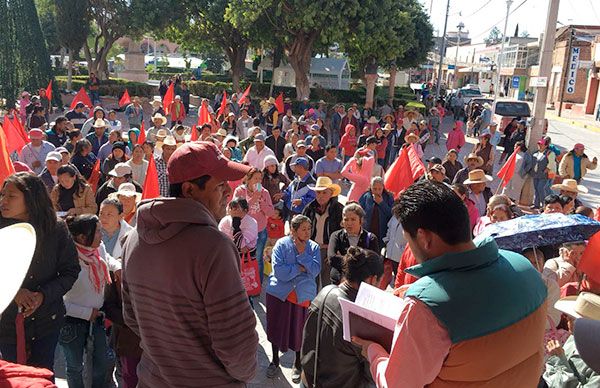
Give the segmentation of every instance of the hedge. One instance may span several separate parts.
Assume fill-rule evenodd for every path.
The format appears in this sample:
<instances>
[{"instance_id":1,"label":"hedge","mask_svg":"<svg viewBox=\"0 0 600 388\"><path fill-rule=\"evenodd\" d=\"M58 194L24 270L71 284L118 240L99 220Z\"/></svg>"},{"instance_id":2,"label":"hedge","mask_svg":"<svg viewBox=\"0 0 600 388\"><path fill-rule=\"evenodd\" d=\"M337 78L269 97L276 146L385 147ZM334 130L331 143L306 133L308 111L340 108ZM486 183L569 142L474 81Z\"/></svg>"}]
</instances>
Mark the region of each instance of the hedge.
<instances>
[{"instance_id":1,"label":"hedge","mask_svg":"<svg viewBox=\"0 0 600 388\"><path fill-rule=\"evenodd\" d=\"M100 95L111 96L119 98L127 88L130 95L151 98L158 93L157 87L143 83L129 81L122 79L115 78L100 82ZM311 101L325 100L329 103L356 103L362 106L365 100L365 90L363 86L349 90L338 90L318 88L311 88ZM200 81L186 81L192 95L210 98L224 90L232 91L232 82L209 82L202 80ZM409 88L395 88L395 101L404 104L408 101L416 99L414 95ZM270 84L262 84L257 82L252 84L251 95L256 98L263 98L269 95ZM284 97L296 98L296 89L292 87L273 86L273 97L283 93ZM87 76L74 76L72 80L72 89L77 90L84 86L87 80ZM376 99L382 101L387 99L388 87L376 87L375 93ZM60 89L65 90L67 82L65 77L59 76L55 78ZM241 90L245 89L248 85L247 81L241 81Z\"/></svg>"}]
</instances>

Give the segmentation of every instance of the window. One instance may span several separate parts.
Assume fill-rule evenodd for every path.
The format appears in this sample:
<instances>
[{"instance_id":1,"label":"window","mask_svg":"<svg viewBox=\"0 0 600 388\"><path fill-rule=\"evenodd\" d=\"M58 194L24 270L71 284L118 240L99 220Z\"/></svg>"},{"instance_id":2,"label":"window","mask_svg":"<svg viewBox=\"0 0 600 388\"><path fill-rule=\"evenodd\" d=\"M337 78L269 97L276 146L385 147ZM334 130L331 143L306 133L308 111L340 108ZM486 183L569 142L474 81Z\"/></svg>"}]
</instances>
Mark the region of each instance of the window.
<instances>
[{"instance_id":1,"label":"window","mask_svg":"<svg viewBox=\"0 0 600 388\"><path fill-rule=\"evenodd\" d=\"M495 114L502 116L506 116L515 117L519 116L522 117L531 117L531 112L528 104L521 102L515 102L505 101L507 102L497 101L495 109Z\"/></svg>"}]
</instances>

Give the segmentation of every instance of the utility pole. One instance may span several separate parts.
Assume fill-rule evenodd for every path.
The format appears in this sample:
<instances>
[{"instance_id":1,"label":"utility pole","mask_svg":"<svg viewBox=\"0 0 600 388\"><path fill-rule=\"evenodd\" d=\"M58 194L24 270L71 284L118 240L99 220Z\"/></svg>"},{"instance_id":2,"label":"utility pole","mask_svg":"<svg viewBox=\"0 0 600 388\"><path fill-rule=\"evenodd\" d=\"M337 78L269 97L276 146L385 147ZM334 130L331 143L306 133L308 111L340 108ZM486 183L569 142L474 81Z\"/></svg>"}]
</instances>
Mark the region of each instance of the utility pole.
<instances>
[{"instance_id":1,"label":"utility pole","mask_svg":"<svg viewBox=\"0 0 600 388\"><path fill-rule=\"evenodd\" d=\"M564 62L563 60L563 73L561 78L559 96L559 103L558 116L561 117L562 112L564 95L564 91L566 84L566 79L570 70L571 65L572 47L574 37L575 33L575 29L571 26L567 28L569 28L569 37L567 49Z\"/></svg>"},{"instance_id":2,"label":"utility pole","mask_svg":"<svg viewBox=\"0 0 600 388\"><path fill-rule=\"evenodd\" d=\"M496 71L497 71L496 81L494 87L494 95L496 98L500 95L498 93L500 89L499 87L500 79L500 73L502 65L504 47L505 45L507 30L507 25L510 12L510 8L514 0L506 0L507 9L506 10L506 14L503 33L500 51L498 57L497 63L497 67Z\"/></svg>"},{"instance_id":3,"label":"utility pole","mask_svg":"<svg viewBox=\"0 0 600 388\"><path fill-rule=\"evenodd\" d=\"M539 72L539 76L546 78L546 86L536 88L533 105L533 116L531 128L527 133L527 140L528 148L532 149L536 149L536 143L541 138L545 124L545 116L548 88L550 81L554 43L555 41L556 26L560 0L549 0L549 4L540 57Z\"/></svg>"},{"instance_id":4,"label":"utility pole","mask_svg":"<svg viewBox=\"0 0 600 388\"><path fill-rule=\"evenodd\" d=\"M457 44L455 57L454 66L454 68L453 89L457 88L458 69L457 68L458 56L461 38L461 32L464 27L465 27L463 23L461 21L457 26L458 31Z\"/></svg>"},{"instance_id":5,"label":"utility pole","mask_svg":"<svg viewBox=\"0 0 600 388\"><path fill-rule=\"evenodd\" d=\"M440 54L438 70L437 79L437 84L435 100L436 101L439 99L441 87L442 71L445 52L446 42L446 37L448 18L449 16L450 0L447 0L447 4L445 20L441 44L440 49Z\"/></svg>"}]
</instances>

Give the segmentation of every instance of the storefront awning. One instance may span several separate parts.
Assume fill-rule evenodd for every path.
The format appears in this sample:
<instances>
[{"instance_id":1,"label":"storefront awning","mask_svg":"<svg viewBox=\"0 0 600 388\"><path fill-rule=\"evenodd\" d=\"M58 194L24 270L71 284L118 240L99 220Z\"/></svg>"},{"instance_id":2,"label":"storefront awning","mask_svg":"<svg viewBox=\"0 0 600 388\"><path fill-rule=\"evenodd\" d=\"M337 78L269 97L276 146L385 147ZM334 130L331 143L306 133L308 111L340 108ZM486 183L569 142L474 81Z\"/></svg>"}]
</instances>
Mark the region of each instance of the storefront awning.
<instances>
[{"instance_id":1,"label":"storefront awning","mask_svg":"<svg viewBox=\"0 0 600 388\"><path fill-rule=\"evenodd\" d=\"M473 67L468 67L459 69L458 72L460 73L464 73L477 72L475 73L484 72L488 72L490 71L489 66L471 66Z\"/></svg>"}]
</instances>

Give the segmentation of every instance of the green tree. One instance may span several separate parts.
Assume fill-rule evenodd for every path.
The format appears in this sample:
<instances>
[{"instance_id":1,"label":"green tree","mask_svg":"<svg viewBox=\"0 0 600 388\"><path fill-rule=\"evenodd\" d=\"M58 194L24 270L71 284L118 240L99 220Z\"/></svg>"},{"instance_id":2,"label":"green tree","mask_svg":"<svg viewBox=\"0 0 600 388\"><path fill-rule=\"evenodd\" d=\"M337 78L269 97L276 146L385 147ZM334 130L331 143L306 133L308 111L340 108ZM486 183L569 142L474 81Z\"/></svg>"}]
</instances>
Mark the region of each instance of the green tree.
<instances>
[{"instance_id":1,"label":"green tree","mask_svg":"<svg viewBox=\"0 0 600 388\"><path fill-rule=\"evenodd\" d=\"M502 39L502 32L497 27L493 27L490 31L487 38L484 39L484 41L487 45L491 45L500 43Z\"/></svg>"},{"instance_id":2,"label":"green tree","mask_svg":"<svg viewBox=\"0 0 600 388\"><path fill-rule=\"evenodd\" d=\"M16 84L17 67L15 66L14 59L16 54L14 46L15 42L11 16L8 11L8 5L6 0L0 0L0 35L2 42L0 45L0 106L3 105L2 99L6 99L6 107L13 106L18 92Z\"/></svg>"},{"instance_id":3,"label":"green tree","mask_svg":"<svg viewBox=\"0 0 600 388\"><path fill-rule=\"evenodd\" d=\"M35 0L35 3L42 30L49 53L54 54L58 54L61 48L58 38L56 18L56 8L53 0Z\"/></svg>"},{"instance_id":4,"label":"green tree","mask_svg":"<svg viewBox=\"0 0 600 388\"><path fill-rule=\"evenodd\" d=\"M236 27L258 23L268 23L269 27L266 31L278 42L282 45L295 72L295 77L297 96L299 100L309 96L310 88L308 76L314 47L317 43L328 44L338 41L353 28L349 20L354 20L361 6L367 3L356 0L333 0L321 2L302 0L231 0L228 6L226 16Z\"/></svg>"},{"instance_id":5,"label":"green tree","mask_svg":"<svg viewBox=\"0 0 600 388\"><path fill-rule=\"evenodd\" d=\"M72 71L74 56L80 51L87 39L89 32L89 21L87 18L88 4L87 0L54 0L56 8L56 16L57 36L61 46L66 49L69 55L67 87L70 91L72 87Z\"/></svg>"}]
</instances>

